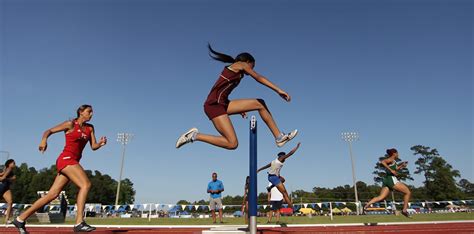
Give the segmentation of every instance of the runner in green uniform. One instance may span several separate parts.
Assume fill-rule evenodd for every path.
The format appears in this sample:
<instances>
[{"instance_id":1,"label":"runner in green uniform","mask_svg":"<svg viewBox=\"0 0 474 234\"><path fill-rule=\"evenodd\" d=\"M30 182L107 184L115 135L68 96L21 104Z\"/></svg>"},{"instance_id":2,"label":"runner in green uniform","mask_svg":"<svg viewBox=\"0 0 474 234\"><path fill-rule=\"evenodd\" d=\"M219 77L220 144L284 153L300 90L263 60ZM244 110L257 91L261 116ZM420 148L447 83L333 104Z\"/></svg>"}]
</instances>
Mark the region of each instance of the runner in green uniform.
<instances>
[{"instance_id":1,"label":"runner in green uniform","mask_svg":"<svg viewBox=\"0 0 474 234\"><path fill-rule=\"evenodd\" d=\"M397 179L398 174L397 171L407 166L407 162L403 162L397 166L396 160L399 155L396 149L393 148L386 151L388 157L380 162L386 169L386 176L383 178L382 189L379 196L373 198L364 206L364 210L374 203L378 202L385 199L389 195L390 191L395 190L404 193L404 203L402 213L404 216L409 217L407 210L409 201L411 194L411 192L408 187Z\"/></svg>"}]
</instances>

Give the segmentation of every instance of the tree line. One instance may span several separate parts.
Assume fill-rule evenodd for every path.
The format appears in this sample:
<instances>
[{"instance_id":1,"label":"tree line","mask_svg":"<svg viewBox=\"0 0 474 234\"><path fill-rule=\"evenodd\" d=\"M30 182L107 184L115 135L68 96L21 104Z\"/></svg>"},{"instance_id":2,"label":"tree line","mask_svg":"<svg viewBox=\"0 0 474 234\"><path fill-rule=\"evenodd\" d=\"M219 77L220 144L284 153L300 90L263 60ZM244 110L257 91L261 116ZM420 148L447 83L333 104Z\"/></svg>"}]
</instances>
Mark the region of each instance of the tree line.
<instances>
[{"instance_id":1,"label":"tree line","mask_svg":"<svg viewBox=\"0 0 474 234\"><path fill-rule=\"evenodd\" d=\"M416 167L415 174L421 174L424 178L423 186L417 187L408 185L412 193L411 201L434 201L447 200L474 199L474 184L465 178L457 181L461 176L460 172L456 170L440 155L436 149L420 145L410 147L414 155L418 157L415 163ZM16 180L11 187L15 203L30 204L38 198L37 191L48 191L57 173L55 165L38 170L23 163L15 170ZM331 201L349 202L355 200L354 189L353 185L344 185L331 188L315 187L311 191L297 190L291 192L291 197L295 203L311 203ZM108 175L97 171L85 170L92 184L86 203L114 204L117 186L117 182ZM374 184L370 185L361 181L357 181L358 196L360 201L365 202L378 195L381 189L381 179L386 173L382 165L377 162L374 167ZM121 183L121 188L119 200L119 204L133 204L135 200L135 191L131 180L125 178ZM71 183L64 188L70 204L76 204L77 187ZM227 195L223 197L223 204L241 205L243 200L243 194L234 196ZM413 180L409 170L405 168L399 172L399 181ZM208 200L202 200L191 202L184 200L179 200L176 204L208 205ZM266 191L258 194L258 204L267 204L267 195ZM395 200L402 200L402 194L394 192ZM381 156L381 160L387 156Z\"/></svg>"},{"instance_id":2,"label":"tree line","mask_svg":"<svg viewBox=\"0 0 474 234\"><path fill-rule=\"evenodd\" d=\"M12 193L15 203L26 204L31 204L38 199L37 191L48 191L51 186L52 185L57 174L56 166L54 165L48 168L44 168L38 171L34 167L30 167L25 162L16 168L14 172L17 180L11 186ZM84 170L90 180L92 185L86 200L87 203L115 204L116 192L118 182L109 176L98 171ZM135 200L135 192L132 181L127 178L121 181L121 185L119 197L119 204L132 204ZM62 189L65 191L70 204L75 204L78 188L72 183L70 183Z\"/></svg>"}]
</instances>

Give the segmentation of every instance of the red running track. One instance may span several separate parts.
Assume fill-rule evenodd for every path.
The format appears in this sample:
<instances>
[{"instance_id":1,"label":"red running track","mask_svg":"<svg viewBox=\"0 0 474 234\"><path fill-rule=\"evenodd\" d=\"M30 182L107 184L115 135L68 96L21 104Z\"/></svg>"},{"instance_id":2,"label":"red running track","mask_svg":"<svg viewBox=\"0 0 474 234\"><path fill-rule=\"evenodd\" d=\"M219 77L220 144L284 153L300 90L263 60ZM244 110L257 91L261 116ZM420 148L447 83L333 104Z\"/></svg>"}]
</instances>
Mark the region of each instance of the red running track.
<instances>
[{"instance_id":1,"label":"red running track","mask_svg":"<svg viewBox=\"0 0 474 234\"><path fill-rule=\"evenodd\" d=\"M387 225L350 226L328 227L302 227L280 228L274 228L270 229L260 228L258 229L259 233L272 234L278 234L283 233L287 234L300 233L474 233L474 222L472 223L455 223L433 224L409 224Z\"/></svg>"},{"instance_id":2,"label":"red running track","mask_svg":"<svg viewBox=\"0 0 474 234\"><path fill-rule=\"evenodd\" d=\"M474 222L470 222L468 223L454 223L420 224L375 225L359 226L325 226L287 227L258 227L258 233L263 234L318 233L474 233ZM179 233L188 234L193 234L202 233L203 230L209 230L209 228L161 228L157 227L143 228L104 228L100 227L93 233L100 234L105 234L118 233L131 234L158 233L162 234L166 233L175 234ZM30 227L28 229L29 233L36 234L72 233L72 227L62 227L58 228L54 227ZM11 234L19 232L13 227L0 227L0 233Z\"/></svg>"}]
</instances>

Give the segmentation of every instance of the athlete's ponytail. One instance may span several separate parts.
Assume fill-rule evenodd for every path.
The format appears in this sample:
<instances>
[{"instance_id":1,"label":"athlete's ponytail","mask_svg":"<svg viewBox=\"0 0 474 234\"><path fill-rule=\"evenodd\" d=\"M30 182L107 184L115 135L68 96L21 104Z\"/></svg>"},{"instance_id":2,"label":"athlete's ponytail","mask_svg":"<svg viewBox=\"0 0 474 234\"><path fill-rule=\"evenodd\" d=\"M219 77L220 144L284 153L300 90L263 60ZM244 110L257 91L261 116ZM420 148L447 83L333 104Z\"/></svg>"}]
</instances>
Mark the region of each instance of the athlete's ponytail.
<instances>
[{"instance_id":1,"label":"athlete's ponytail","mask_svg":"<svg viewBox=\"0 0 474 234\"><path fill-rule=\"evenodd\" d=\"M215 60L220 61L226 63L244 62L254 63L255 61L254 57L249 53L245 52L240 54L234 59L232 56L218 52L212 49L211 45L209 44L208 43L209 55L209 56Z\"/></svg>"},{"instance_id":2,"label":"athlete's ponytail","mask_svg":"<svg viewBox=\"0 0 474 234\"><path fill-rule=\"evenodd\" d=\"M87 104L83 104L85 105L82 105L78 108L76 112L77 112L77 117L75 118L79 118L81 111L82 113L85 109L90 108L92 108L92 106Z\"/></svg>"}]
</instances>

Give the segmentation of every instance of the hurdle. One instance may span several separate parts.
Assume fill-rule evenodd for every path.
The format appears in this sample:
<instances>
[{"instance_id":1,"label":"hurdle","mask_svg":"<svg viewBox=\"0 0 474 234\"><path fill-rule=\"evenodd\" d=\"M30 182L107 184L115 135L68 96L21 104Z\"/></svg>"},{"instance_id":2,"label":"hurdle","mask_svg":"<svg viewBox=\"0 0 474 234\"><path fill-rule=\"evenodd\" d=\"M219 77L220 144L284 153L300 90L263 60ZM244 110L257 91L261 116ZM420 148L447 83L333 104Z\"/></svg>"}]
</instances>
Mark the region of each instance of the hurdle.
<instances>
[{"instance_id":1,"label":"hurdle","mask_svg":"<svg viewBox=\"0 0 474 234\"><path fill-rule=\"evenodd\" d=\"M256 117L252 115L250 122L250 133L249 156L249 173L250 179L249 184L248 199L249 205L248 209L249 221L249 225L248 227L250 234L256 234L257 230L257 124Z\"/></svg>"},{"instance_id":2,"label":"hurdle","mask_svg":"<svg viewBox=\"0 0 474 234\"><path fill-rule=\"evenodd\" d=\"M228 233L244 233L257 234L257 122L255 116L251 116L250 123L250 130L249 159L249 188L247 196L248 200L248 210L249 222L247 230L242 230L240 227L232 226L214 227L209 230L203 230L202 232L203 234Z\"/></svg>"}]
</instances>

